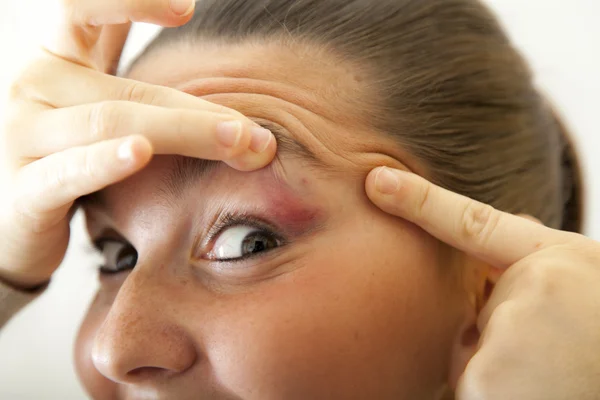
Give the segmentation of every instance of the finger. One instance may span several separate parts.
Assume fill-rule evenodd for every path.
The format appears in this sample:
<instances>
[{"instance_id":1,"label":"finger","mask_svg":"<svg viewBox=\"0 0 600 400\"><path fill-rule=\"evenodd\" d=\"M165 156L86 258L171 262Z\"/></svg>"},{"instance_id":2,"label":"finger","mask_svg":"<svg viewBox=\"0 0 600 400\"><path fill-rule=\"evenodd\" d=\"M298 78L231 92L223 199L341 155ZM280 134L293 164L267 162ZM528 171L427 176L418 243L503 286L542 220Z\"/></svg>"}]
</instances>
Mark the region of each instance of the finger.
<instances>
[{"instance_id":1,"label":"finger","mask_svg":"<svg viewBox=\"0 0 600 400\"><path fill-rule=\"evenodd\" d=\"M123 50L131 28L131 23L125 23L127 24L111 25L103 27L98 46L99 56L101 63L99 67L99 71L112 75L116 75Z\"/></svg>"},{"instance_id":2,"label":"finger","mask_svg":"<svg viewBox=\"0 0 600 400\"><path fill-rule=\"evenodd\" d=\"M105 25L110 25L129 22L143 22L166 26L179 26L186 22L194 10L195 0L90 0L63 0L68 20L72 25L92 25L96 26Z\"/></svg>"},{"instance_id":3,"label":"finger","mask_svg":"<svg viewBox=\"0 0 600 400\"><path fill-rule=\"evenodd\" d=\"M18 82L20 94L36 101L55 108L60 108L92 103L102 102L108 100L119 100L136 102L171 108L185 108L203 110L231 115L238 117L244 117L241 113L231 109L208 101L172 88L112 76L59 59L49 57L36 63L36 67L25 71L21 76ZM66 84L70 90L65 91ZM253 122L248 119L249 124Z\"/></svg>"},{"instance_id":4,"label":"finger","mask_svg":"<svg viewBox=\"0 0 600 400\"><path fill-rule=\"evenodd\" d=\"M489 206L441 188L414 174L388 168L377 168L368 175L366 186L368 196L374 203L385 211L408 220L418 225L432 235L456 248L480 258L497 267L504 268L533 253L546 247L571 241L576 237L572 234L554 230L517 216L499 211Z\"/></svg>"},{"instance_id":5,"label":"finger","mask_svg":"<svg viewBox=\"0 0 600 400\"><path fill-rule=\"evenodd\" d=\"M110 60L99 60L96 47L103 31L103 25L112 25L127 24L131 22L146 22L171 27L178 26L188 22L192 15L195 3L193 0L180 0L174 1L164 0L63 0L65 10L63 22L57 38L54 43L47 46L48 50L60 57L88 67L103 69L99 65L110 65ZM115 55L109 54L109 58Z\"/></svg>"},{"instance_id":6,"label":"finger","mask_svg":"<svg viewBox=\"0 0 600 400\"><path fill-rule=\"evenodd\" d=\"M38 229L43 229L44 223L52 224L61 219L68 213L73 202L80 197L95 192L124 179L143 168L149 161L152 155L152 149L150 143L144 138L139 135L126 138L100 142L89 146L71 148L62 152L53 154L30 164L21 169L17 177L15 188L17 200L15 204L20 214L28 216L38 224ZM57 216L53 212L61 210L63 214Z\"/></svg>"},{"instance_id":7,"label":"finger","mask_svg":"<svg viewBox=\"0 0 600 400\"><path fill-rule=\"evenodd\" d=\"M77 146L88 145L99 141L127 136L133 133L145 136L152 144L155 154L174 154L203 159L224 161L236 168L244 170L261 168L271 162L275 154L275 140L271 132L262 128L258 128L253 124L244 124L245 118L240 121L226 115L205 111L166 108L122 101L91 104L45 111L31 121L27 128L28 136L18 144L24 158L41 158Z\"/></svg>"}]
</instances>

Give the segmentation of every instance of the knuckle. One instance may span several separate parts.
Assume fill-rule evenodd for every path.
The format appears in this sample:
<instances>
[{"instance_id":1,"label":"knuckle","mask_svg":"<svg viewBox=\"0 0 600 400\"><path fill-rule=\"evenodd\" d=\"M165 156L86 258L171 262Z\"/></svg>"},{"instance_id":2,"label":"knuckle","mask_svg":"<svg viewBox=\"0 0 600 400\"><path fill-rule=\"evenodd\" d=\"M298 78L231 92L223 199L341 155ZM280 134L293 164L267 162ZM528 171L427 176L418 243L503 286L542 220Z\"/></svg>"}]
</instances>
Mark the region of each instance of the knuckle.
<instances>
[{"instance_id":1,"label":"knuckle","mask_svg":"<svg viewBox=\"0 0 600 400\"><path fill-rule=\"evenodd\" d=\"M535 263L531 262L524 263L521 267L520 276L520 280L524 289L531 294L537 299L546 298L554 295L557 291L559 286L565 275L565 269L552 260L538 258Z\"/></svg>"},{"instance_id":2,"label":"knuckle","mask_svg":"<svg viewBox=\"0 0 600 400\"><path fill-rule=\"evenodd\" d=\"M183 113L177 112L170 112L169 110L164 114L164 118L168 120L172 129L171 132L173 139L180 143L185 143L185 131L186 119Z\"/></svg>"},{"instance_id":3,"label":"knuckle","mask_svg":"<svg viewBox=\"0 0 600 400\"><path fill-rule=\"evenodd\" d=\"M13 101L21 99L26 97L27 88L26 87L26 81L22 79L14 80L10 85L8 89L8 100Z\"/></svg>"},{"instance_id":4,"label":"knuckle","mask_svg":"<svg viewBox=\"0 0 600 400\"><path fill-rule=\"evenodd\" d=\"M69 168L68 164L64 164L54 170L49 170L45 171L43 179L47 184L47 188L54 190L59 190L66 187L69 181L68 177L70 168Z\"/></svg>"},{"instance_id":5,"label":"knuckle","mask_svg":"<svg viewBox=\"0 0 600 400\"><path fill-rule=\"evenodd\" d=\"M33 94L39 82L39 73L46 70L46 66L44 62L40 60L38 60L27 66L9 86L8 95L8 100L17 100L28 99L35 97Z\"/></svg>"},{"instance_id":6,"label":"knuckle","mask_svg":"<svg viewBox=\"0 0 600 400\"><path fill-rule=\"evenodd\" d=\"M118 124L118 113L114 104L110 102L102 102L93 105L89 110L88 121L88 127L90 138L95 141L108 139L112 136L111 133L117 130Z\"/></svg>"},{"instance_id":7,"label":"knuckle","mask_svg":"<svg viewBox=\"0 0 600 400\"><path fill-rule=\"evenodd\" d=\"M11 83L7 91L9 101L30 101L45 104L51 104L53 100L48 98L48 92L47 87L50 86L48 82L52 81L54 85L62 83L71 78L63 72L61 65L63 61L42 51L42 54L36 54L34 59L25 66Z\"/></svg>"},{"instance_id":8,"label":"knuckle","mask_svg":"<svg viewBox=\"0 0 600 400\"><path fill-rule=\"evenodd\" d=\"M68 153L66 160L46 179L51 183L51 187L58 191L69 194L72 196L81 193L81 186L89 181L89 178L93 178L94 174L92 162L89 156L89 149L74 148Z\"/></svg>"},{"instance_id":9,"label":"knuckle","mask_svg":"<svg viewBox=\"0 0 600 400\"><path fill-rule=\"evenodd\" d=\"M97 169L95 161L96 157L91 148L87 148L82 152L80 162L79 160L80 166L80 170L83 177L87 179L93 180L97 178L98 169Z\"/></svg>"},{"instance_id":10,"label":"knuckle","mask_svg":"<svg viewBox=\"0 0 600 400\"><path fill-rule=\"evenodd\" d=\"M468 241L473 241L482 246L484 246L495 230L500 220L500 214L492 206L474 201L469 201L462 214L460 224L462 237Z\"/></svg>"},{"instance_id":11,"label":"knuckle","mask_svg":"<svg viewBox=\"0 0 600 400\"><path fill-rule=\"evenodd\" d=\"M417 210L417 215L420 219L426 214L429 207L430 199L431 197L432 185L427 183L421 188L419 200Z\"/></svg>"},{"instance_id":12,"label":"knuckle","mask_svg":"<svg viewBox=\"0 0 600 400\"><path fill-rule=\"evenodd\" d=\"M155 104L157 96L156 90L150 86L146 84L138 82L129 82L124 88L121 97L123 100L128 101L145 104L151 105Z\"/></svg>"}]
</instances>

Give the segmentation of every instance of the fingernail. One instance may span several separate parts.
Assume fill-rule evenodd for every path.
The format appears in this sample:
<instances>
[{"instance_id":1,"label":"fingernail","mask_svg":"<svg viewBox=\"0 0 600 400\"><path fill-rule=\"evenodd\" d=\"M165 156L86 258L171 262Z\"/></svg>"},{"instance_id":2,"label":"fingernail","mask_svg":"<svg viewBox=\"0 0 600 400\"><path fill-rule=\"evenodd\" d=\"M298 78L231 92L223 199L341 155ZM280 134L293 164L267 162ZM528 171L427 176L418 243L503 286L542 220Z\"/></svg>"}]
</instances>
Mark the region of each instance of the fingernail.
<instances>
[{"instance_id":1,"label":"fingernail","mask_svg":"<svg viewBox=\"0 0 600 400\"><path fill-rule=\"evenodd\" d=\"M258 128L254 126L251 130L252 139L251 137L250 148L251 150L257 153L262 153L268 148L271 141L274 135L270 131L266 129L261 127Z\"/></svg>"},{"instance_id":2,"label":"fingernail","mask_svg":"<svg viewBox=\"0 0 600 400\"><path fill-rule=\"evenodd\" d=\"M239 142L241 138L242 132L242 125L240 121L226 121L218 124L217 127L217 138L224 146L229 147L235 147Z\"/></svg>"},{"instance_id":3,"label":"fingernail","mask_svg":"<svg viewBox=\"0 0 600 400\"><path fill-rule=\"evenodd\" d=\"M195 4L195 0L170 0L170 6L173 12L178 15L183 17L189 15L193 11Z\"/></svg>"},{"instance_id":4,"label":"fingernail","mask_svg":"<svg viewBox=\"0 0 600 400\"><path fill-rule=\"evenodd\" d=\"M133 160L134 159L133 144L134 144L132 139L126 139L123 143L119 145L117 152L117 156L120 160L129 162Z\"/></svg>"},{"instance_id":5,"label":"fingernail","mask_svg":"<svg viewBox=\"0 0 600 400\"><path fill-rule=\"evenodd\" d=\"M388 167L383 167L379 169L376 175L375 182L375 186L378 191L383 194L392 194L398 191L400 184L400 180L398 176L392 171Z\"/></svg>"}]
</instances>

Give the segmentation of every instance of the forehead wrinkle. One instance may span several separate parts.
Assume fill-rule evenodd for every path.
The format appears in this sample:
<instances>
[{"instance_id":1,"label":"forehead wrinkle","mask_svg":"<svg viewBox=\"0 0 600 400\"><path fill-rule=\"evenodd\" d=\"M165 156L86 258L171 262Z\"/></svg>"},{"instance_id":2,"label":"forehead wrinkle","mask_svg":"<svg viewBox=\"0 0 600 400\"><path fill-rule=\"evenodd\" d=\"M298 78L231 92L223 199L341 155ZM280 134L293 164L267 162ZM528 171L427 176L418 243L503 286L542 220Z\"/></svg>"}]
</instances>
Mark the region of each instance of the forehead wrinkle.
<instances>
[{"instance_id":1,"label":"forehead wrinkle","mask_svg":"<svg viewBox=\"0 0 600 400\"><path fill-rule=\"evenodd\" d=\"M291 158L294 157L302 160L319 169L325 169L329 166L324 161L317 156L315 152L306 145L292 136L288 130L280 125L270 121L258 118L250 118L257 122L258 124L272 132L277 142L277 153L276 157L281 161L282 156Z\"/></svg>"},{"instance_id":2,"label":"forehead wrinkle","mask_svg":"<svg viewBox=\"0 0 600 400\"><path fill-rule=\"evenodd\" d=\"M371 124L371 104L378 103L376 95L370 85L365 85L369 72L363 64L354 61L328 47L312 42L293 42L262 39L258 41L215 42L210 40L186 41L175 40L167 46L161 44L144 54L128 76L129 78L176 89L195 96L208 99L215 95L253 94L272 97L300 107L333 123L354 125Z\"/></svg>"}]
</instances>

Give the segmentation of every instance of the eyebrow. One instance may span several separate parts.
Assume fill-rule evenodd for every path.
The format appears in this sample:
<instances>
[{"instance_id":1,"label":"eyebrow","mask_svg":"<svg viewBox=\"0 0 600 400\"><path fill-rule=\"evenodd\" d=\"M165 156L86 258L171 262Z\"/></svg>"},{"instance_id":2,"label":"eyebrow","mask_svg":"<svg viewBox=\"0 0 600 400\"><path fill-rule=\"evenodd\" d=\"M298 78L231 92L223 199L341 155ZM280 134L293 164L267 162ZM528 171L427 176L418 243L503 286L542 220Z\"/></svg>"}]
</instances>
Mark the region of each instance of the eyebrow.
<instances>
[{"instance_id":1,"label":"eyebrow","mask_svg":"<svg viewBox=\"0 0 600 400\"><path fill-rule=\"evenodd\" d=\"M222 161L209 160L190 157L176 156L172 170L162 180L163 185L163 190L170 198L176 198L180 196L188 186L206 177L219 166L223 165ZM312 150L302 143L294 139L285 128L277 124L267 121L255 119L258 124L272 132L277 142L277 150L276 159L280 160L282 156L298 158L317 168L326 168L325 164ZM98 191L82 197L77 200L77 204L82 207L89 206L93 206L101 208L106 208L106 203L102 195L102 191Z\"/></svg>"}]
</instances>

